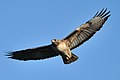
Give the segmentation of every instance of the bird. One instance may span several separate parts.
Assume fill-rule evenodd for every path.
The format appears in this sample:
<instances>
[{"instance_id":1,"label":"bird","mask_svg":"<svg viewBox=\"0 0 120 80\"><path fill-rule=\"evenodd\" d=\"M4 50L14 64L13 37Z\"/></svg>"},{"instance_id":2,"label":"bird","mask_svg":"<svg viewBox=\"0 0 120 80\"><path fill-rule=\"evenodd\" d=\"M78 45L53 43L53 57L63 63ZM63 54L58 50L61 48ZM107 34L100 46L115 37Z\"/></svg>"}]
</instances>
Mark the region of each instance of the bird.
<instances>
[{"instance_id":1,"label":"bird","mask_svg":"<svg viewBox=\"0 0 120 80\"><path fill-rule=\"evenodd\" d=\"M108 12L107 9L108 8L103 9L105 8L102 9L95 14L91 19L80 26L71 33L66 37L60 40L56 39L52 39L51 42L51 44L47 45L34 48L32 48L21 50L11 52L7 53L8 58L9 58L22 61L35 60L40 60L47 59L52 57L61 56L62 59L64 64L69 64L77 60L78 58L78 56L72 53L72 50L78 47L91 38L95 33L101 29L103 25L111 15L109 10Z\"/></svg>"}]
</instances>

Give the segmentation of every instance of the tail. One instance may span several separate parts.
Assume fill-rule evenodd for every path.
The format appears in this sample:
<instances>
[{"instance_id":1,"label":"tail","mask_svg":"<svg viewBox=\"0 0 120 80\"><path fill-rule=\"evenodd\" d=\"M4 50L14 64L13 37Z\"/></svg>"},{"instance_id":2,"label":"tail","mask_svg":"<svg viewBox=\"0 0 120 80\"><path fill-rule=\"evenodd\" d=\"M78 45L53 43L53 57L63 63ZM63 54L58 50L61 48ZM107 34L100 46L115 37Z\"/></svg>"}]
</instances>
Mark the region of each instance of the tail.
<instances>
[{"instance_id":1,"label":"tail","mask_svg":"<svg viewBox=\"0 0 120 80\"><path fill-rule=\"evenodd\" d=\"M62 57L64 64L70 64L70 63L75 61L79 58L74 54L72 52L72 57L70 59L66 59L66 57Z\"/></svg>"}]
</instances>

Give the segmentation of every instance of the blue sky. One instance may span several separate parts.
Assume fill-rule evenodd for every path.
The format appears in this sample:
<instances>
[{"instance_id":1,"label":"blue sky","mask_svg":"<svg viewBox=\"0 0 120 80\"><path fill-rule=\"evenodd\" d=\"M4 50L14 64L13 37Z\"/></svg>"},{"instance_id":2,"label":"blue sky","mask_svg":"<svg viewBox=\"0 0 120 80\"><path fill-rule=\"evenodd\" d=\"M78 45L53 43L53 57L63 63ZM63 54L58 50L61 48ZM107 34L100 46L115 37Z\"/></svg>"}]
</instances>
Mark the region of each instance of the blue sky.
<instances>
[{"instance_id":1,"label":"blue sky","mask_svg":"<svg viewBox=\"0 0 120 80\"><path fill-rule=\"evenodd\" d=\"M120 11L119 6L120 1L118 0L58 0L5 0L1 0L0 3L0 80L120 80L120 46L119 48L120 42L120 35L119 37L120 31L119 21L120 17ZM28 62L19 61L8 59L5 55L7 51L21 50L22 49L30 48L51 44L50 40L54 38L61 39L68 35L71 32L79 26L87 21L92 18L97 11L102 9L103 8L109 8L107 9L111 11L111 16L102 29L98 32L88 41L78 48L72 51L80 58L75 62L73 63L68 65L64 65L60 57L60 56L46 60L40 61L26 61Z\"/></svg>"}]
</instances>

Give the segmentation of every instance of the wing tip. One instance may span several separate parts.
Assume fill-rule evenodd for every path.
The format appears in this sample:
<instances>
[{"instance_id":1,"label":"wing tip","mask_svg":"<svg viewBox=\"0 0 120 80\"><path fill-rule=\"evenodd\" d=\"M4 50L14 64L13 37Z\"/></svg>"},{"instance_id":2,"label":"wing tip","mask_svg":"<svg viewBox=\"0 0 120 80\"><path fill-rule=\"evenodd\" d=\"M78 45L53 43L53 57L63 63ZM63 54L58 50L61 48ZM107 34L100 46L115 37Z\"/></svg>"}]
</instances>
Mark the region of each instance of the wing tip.
<instances>
[{"instance_id":1,"label":"wing tip","mask_svg":"<svg viewBox=\"0 0 120 80\"><path fill-rule=\"evenodd\" d=\"M8 57L6 58L18 60L21 61L27 61L27 60L16 58L14 56L14 52L10 51L4 53L7 53L4 55Z\"/></svg>"},{"instance_id":2,"label":"wing tip","mask_svg":"<svg viewBox=\"0 0 120 80\"><path fill-rule=\"evenodd\" d=\"M4 55L8 57L6 58L10 58L13 59L13 52L11 51L7 51L9 52L5 52L6 54Z\"/></svg>"},{"instance_id":3,"label":"wing tip","mask_svg":"<svg viewBox=\"0 0 120 80\"><path fill-rule=\"evenodd\" d=\"M95 14L95 16L93 17L94 19L95 17L101 17L102 18L108 17L111 16L111 14L109 14L111 11L107 11L107 8L103 8L103 9L101 9L100 11L97 11L97 13ZM109 14L109 15L108 14Z\"/></svg>"}]
</instances>

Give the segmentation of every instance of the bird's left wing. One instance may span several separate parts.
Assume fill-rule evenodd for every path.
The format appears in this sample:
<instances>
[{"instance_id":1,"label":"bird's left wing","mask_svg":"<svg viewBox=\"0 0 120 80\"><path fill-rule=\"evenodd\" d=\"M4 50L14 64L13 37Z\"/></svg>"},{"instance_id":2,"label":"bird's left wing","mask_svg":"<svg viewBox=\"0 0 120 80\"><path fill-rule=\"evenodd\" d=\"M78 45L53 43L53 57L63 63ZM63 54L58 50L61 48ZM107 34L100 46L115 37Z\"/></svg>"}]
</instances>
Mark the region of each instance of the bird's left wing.
<instances>
[{"instance_id":1,"label":"bird's left wing","mask_svg":"<svg viewBox=\"0 0 120 80\"><path fill-rule=\"evenodd\" d=\"M110 11L106 12L107 10L108 9L103 9L99 12L97 12L95 16L90 20L84 24L79 27L64 39L64 41L65 39L67 43L71 50L77 47L89 39L99 30L100 30L100 29L106 21L110 15L109 16Z\"/></svg>"},{"instance_id":2,"label":"bird's left wing","mask_svg":"<svg viewBox=\"0 0 120 80\"><path fill-rule=\"evenodd\" d=\"M30 60L37 60L44 59L56 56L60 55L58 54L53 50L52 45L53 44L41 47L35 48L34 48L23 50L12 52L11 52L6 56L9 56L9 58L20 60L25 60L23 61Z\"/></svg>"}]
</instances>

